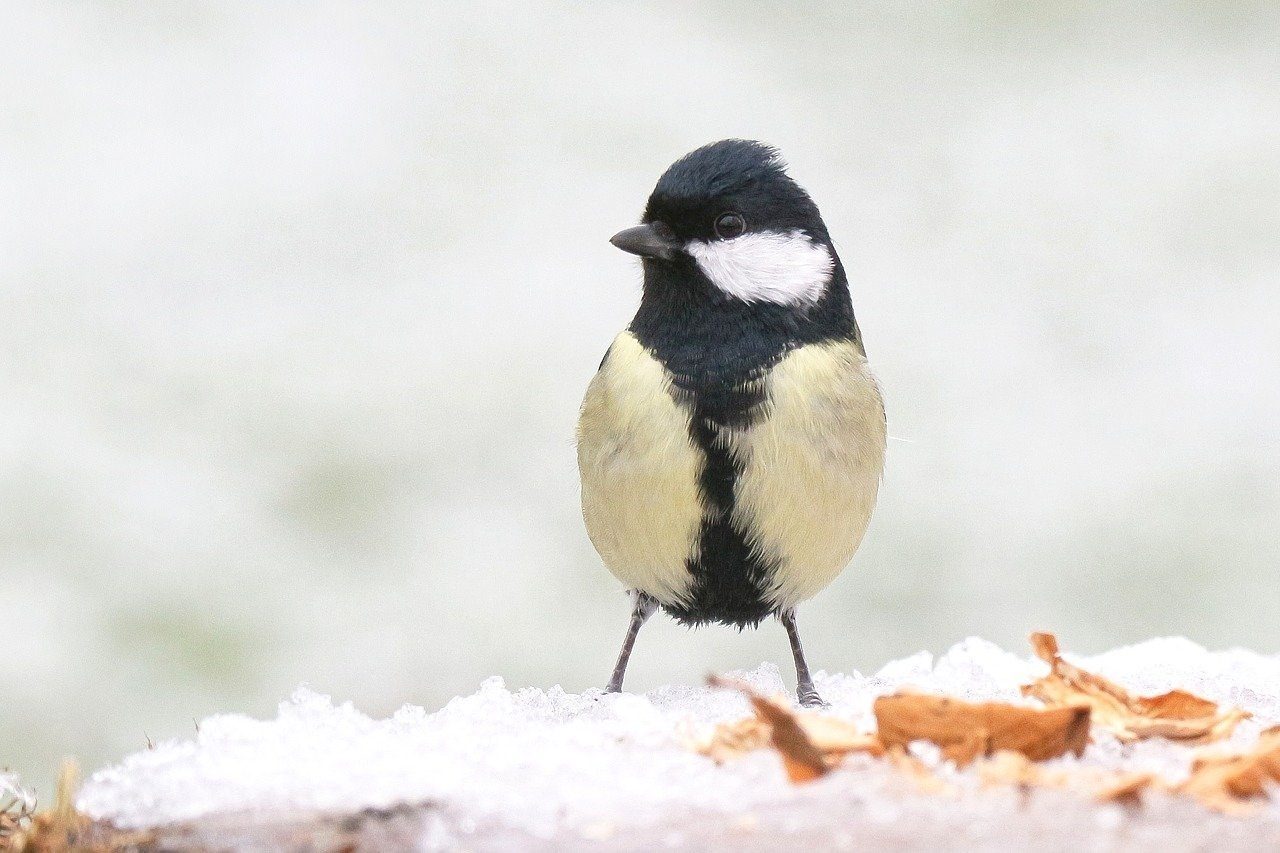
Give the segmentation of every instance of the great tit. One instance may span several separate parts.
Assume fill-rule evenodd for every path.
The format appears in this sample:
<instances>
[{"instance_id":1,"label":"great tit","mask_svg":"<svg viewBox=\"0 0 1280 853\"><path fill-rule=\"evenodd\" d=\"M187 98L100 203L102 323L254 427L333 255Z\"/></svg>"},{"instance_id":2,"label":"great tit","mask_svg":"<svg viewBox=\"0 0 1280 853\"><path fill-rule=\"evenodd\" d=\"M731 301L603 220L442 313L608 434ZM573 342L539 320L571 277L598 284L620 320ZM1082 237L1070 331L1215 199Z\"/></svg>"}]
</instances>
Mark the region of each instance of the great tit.
<instances>
[{"instance_id":1,"label":"great tit","mask_svg":"<svg viewBox=\"0 0 1280 853\"><path fill-rule=\"evenodd\" d=\"M742 628L776 615L788 632L797 675L797 696L804 705L822 704L804 658L794 608L826 587L850 563L869 523L882 475L886 444L886 420L880 389L870 373L844 270L816 204L788 174L777 150L758 142L733 139L711 143L680 158L663 173L647 202L641 224L613 235L612 245L642 258L644 291L631 325L613 340L586 392L577 431L582 507L588 534L608 570L634 593L629 629L606 691L619 692L636 635L657 607L689 626L715 622Z\"/></svg>"}]
</instances>

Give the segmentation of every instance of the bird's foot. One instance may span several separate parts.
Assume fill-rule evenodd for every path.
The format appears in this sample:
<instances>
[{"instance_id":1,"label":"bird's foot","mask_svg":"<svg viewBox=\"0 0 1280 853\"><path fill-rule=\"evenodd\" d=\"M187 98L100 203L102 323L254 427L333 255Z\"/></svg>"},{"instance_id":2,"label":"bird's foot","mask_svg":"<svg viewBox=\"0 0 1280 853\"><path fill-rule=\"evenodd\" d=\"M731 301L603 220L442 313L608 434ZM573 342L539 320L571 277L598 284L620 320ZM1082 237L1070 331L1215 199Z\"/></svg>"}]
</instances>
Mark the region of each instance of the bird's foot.
<instances>
[{"instance_id":1,"label":"bird's foot","mask_svg":"<svg viewBox=\"0 0 1280 853\"><path fill-rule=\"evenodd\" d=\"M818 709L829 708L830 706L819 694L811 684L807 686L802 686L797 689L797 697L801 707Z\"/></svg>"}]
</instances>

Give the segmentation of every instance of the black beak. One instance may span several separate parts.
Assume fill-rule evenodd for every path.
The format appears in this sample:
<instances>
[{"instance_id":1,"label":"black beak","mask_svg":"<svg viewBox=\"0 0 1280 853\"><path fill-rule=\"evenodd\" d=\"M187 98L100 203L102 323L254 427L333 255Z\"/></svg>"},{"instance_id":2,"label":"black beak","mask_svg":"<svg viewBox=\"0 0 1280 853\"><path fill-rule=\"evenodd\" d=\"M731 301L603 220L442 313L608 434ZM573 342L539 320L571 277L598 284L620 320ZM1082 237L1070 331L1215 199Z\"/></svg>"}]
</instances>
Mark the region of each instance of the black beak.
<instances>
[{"instance_id":1,"label":"black beak","mask_svg":"<svg viewBox=\"0 0 1280 853\"><path fill-rule=\"evenodd\" d=\"M625 229L614 235L609 241L616 247L624 251L646 258L658 258L671 261L679 247L677 240L671 235L662 233L651 224L645 224Z\"/></svg>"}]
</instances>

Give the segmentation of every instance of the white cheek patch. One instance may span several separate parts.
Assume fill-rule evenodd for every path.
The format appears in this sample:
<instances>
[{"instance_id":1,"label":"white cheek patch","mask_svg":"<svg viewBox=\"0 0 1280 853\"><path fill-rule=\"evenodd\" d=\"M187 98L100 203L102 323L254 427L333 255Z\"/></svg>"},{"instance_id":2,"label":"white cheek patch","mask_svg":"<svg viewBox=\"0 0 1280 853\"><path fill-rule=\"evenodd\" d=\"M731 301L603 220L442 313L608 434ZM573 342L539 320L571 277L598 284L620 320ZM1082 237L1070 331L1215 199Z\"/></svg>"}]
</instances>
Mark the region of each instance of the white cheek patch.
<instances>
[{"instance_id":1,"label":"white cheek patch","mask_svg":"<svg viewBox=\"0 0 1280 853\"><path fill-rule=\"evenodd\" d=\"M820 299L832 276L834 261L829 251L800 231L787 233L753 232L728 240L690 241L685 248L711 282L723 293L748 302L767 302L790 305L812 305Z\"/></svg>"}]
</instances>

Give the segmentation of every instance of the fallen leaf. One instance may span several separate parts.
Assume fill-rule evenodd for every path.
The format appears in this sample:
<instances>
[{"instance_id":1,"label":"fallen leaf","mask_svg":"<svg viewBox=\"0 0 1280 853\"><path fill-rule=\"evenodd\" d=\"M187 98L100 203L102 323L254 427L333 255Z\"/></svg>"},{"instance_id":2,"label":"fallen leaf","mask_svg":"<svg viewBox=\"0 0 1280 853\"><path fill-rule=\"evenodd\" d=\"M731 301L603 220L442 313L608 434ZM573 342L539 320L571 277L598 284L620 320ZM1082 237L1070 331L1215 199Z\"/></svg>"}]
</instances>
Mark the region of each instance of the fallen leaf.
<instances>
[{"instance_id":1,"label":"fallen leaf","mask_svg":"<svg viewBox=\"0 0 1280 853\"><path fill-rule=\"evenodd\" d=\"M50 853L75 849L84 849L79 844L79 838L88 824L88 819L76 812L74 805L74 796L79 784L79 770L74 762L68 760L63 763L57 785L55 805L53 809L35 814L28 825L8 839L12 849L29 853Z\"/></svg>"},{"instance_id":2,"label":"fallen leaf","mask_svg":"<svg viewBox=\"0 0 1280 853\"><path fill-rule=\"evenodd\" d=\"M1149 773L1120 772L1088 767L1050 768L1034 763L1019 752L1001 751L977 764L977 774L985 786L1011 785L1023 790L1034 788L1058 788L1091 796L1099 802L1116 802L1137 805L1142 791L1157 783L1157 777Z\"/></svg>"},{"instance_id":3,"label":"fallen leaf","mask_svg":"<svg viewBox=\"0 0 1280 853\"><path fill-rule=\"evenodd\" d=\"M145 849L154 849L154 840L151 832L104 829L96 829L89 818L76 810L74 803L79 781L79 769L75 762L68 759L63 763L57 784L54 808L36 813L24 827L0 843L0 850L28 853L120 853Z\"/></svg>"},{"instance_id":4,"label":"fallen leaf","mask_svg":"<svg viewBox=\"0 0 1280 853\"><path fill-rule=\"evenodd\" d=\"M905 747L891 747L885 753L885 758L900 772L911 780L921 792L938 795L948 795L956 793L954 787L940 778L928 764L906 751Z\"/></svg>"},{"instance_id":5,"label":"fallen leaf","mask_svg":"<svg viewBox=\"0 0 1280 853\"><path fill-rule=\"evenodd\" d=\"M741 757L747 753L769 747L771 743L771 727L757 716L751 716L735 722L718 724L709 737L702 740L691 740L691 744L695 750L721 763Z\"/></svg>"},{"instance_id":6,"label":"fallen leaf","mask_svg":"<svg viewBox=\"0 0 1280 853\"><path fill-rule=\"evenodd\" d=\"M1153 697L1134 696L1122 687L1100 676L1077 667L1062 659L1056 639L1052 634L1036 633L1030 637L1035 654L1052 667L1047 676L1022 688L1024 694L1038 699L1051 707L1071 706L1086 703L1092 708L1094 721L1114 733L1120 741L1129 741L1156 736L1192 743L1206 743L1228 737L1242 719L1249 717L1248 712L1235 708L1222 712L1217 704L1182 690L1176 690Z\"/></svg>"},{"instance_id":7,"label":"fallen leaf","mask_svg":"<svg viewBox=\"0 0 1280 853\"><path fill-rule=\"evenodd\" d=\"M1139 805L1141 801L1141 793L1153 787L1163 787L1155 774L1144 772L1130 772L1115 775L1111 780L1098 788L1093 794L1099 802L1112 802L1127 805Z\"/></svg>"},{"instance_id":8,"label":"fallen leaf","mask_svg":"<svg viewBox=\"0 0 1280 853\"><path fill-rule=\"evenodd\" d=\"M1239 754L1211 754L1199 756L1194 763L1190 777L1175 789L1194 797L1207 807L1229 814L1247 813L1253 809L1250 801L1264 796L1270 787L1280 784L1280 725L1263 731L1256 745L1250 752Z\"/></svg>"},{"instance_id":9,"label":"fallen leaf","mask_svg":"<svg viewBox=\"0 0 1280 853\"><path fill-rule=\"evenodd\" d=\"M865 753L877 757L884 753L884 746L875 733L864 733L852 722L841 718L812 713L804 712L795 714L797 722L817 748L829 759L839 759L850 753Z\"/></svg>"},{"instance_id":10,"label":"fallen leaf","mask_svg":"<svg viewBox=\"0 0 1280 853\"><path fill-rule=\"evenodd\" d=\"M866 735L848 720L790 709L789 703L760 696L744 685L713 678L710 683L739 690L749 698L756 716L719 726L695 748L720 762L760 748L776 748L793 782L810 781L827 773L852 751L883 758L924 792L946 794L954 790L930 764L907 750L912 741L929 741L938 747L942 756L962 766L972 764L984 785L1011 785L1019 789L1054 788L1073 791L1101 802L1138 804L1149 789L1193 797L1209 808L1230 814L1247 813L1274 786L1280 785L1280 726L1264 731L1255 749L1245 754L1199 754L1189 778L1181 784L1166 783L1157 774L1072 765L1049 767L1035 763L1071 753L1079 757L1087 744L1091 722L1095 720L1126 741L1159 735L1190 745L1227 737L1248 713L1238 709L1221 710L1217 704L1180 689L1154 697L1133 696L1119 685L1064 661L1052 634L1036 634L1031 638L1037 654L1051 666L1050 675L1022 688L1024 694L1042 700L1048 707L1027 707L998 702L974 703L957 698L904 692L878 698L873 704L879 731Z\"/></svg>"},{"instance_id":11,"label":"fallen leaf","mask_svg":"<svg viewBox=\"0 0 1280 853\"><path fill-rule=\"evenodd\" d=\"M780 704L757 694L748 693L748 698L757 714L769 726L772 745L781 754L788 776L792 782L811 781L829 772L832 766L798 721L795 714Z\"/></svg>"},{"instance_id":12,"label":"fallen leaf","mask_svg":"<svg viewBox=\"0 0 1280 853\"><path fill-rule=\"evenodd\" d=\"M1002 749L979 763L975 770L984 786L1011 785L1018 787L1038 786L1044 784L1043 770L1021 753Z\"/></svg>"},{"instance_id":13,"label":"fallen leaf","mask_svg":"<svg viewBox=\"0 0 1280 853\"><path fill-rule=\"evenodd\" d=\"M827 773L847 754L854 751L882 755L885 749L875 735L861 733L852 722L808 712L795 712L781 702L764 697L742 684L712 676L709 683L738 690L746 695L756 713L755 717L717 726L708 740L697 746L698 750L719 762L771 745L781 755L789 778L794 782L810 781Z\"/></svg>"},{"instance_id":14,"label":"fallen leaf","mask_svg":"<svg viewBox=\"0 0 1280 853\"><path fill-rule=\"evenodd\" d=\"M915 740L927 740L941 748L944 756L964 766L978 757L990 755L999 750L1013 750L1033 760L1045 760L1070 752L1079 756L1087 743L1091 708L1084 704L1042 709L995 702L973 703L953 698L915 693L899 693L878 698L874 704L880 741L887 747L905 746Z\"/></svg>"},{"instance_id":15,"label":"fallen leaf","mask_svg":"<svg viewBox=\"0 0 1280 853\"><path fill-rule=\"evenodd\" d=\"M7 849L9 840L29 824L32 818L35 805L35 797L19 784L16 777L0 772L0 850Z\"/></svg>"}]
</instances>

